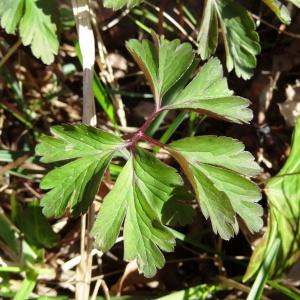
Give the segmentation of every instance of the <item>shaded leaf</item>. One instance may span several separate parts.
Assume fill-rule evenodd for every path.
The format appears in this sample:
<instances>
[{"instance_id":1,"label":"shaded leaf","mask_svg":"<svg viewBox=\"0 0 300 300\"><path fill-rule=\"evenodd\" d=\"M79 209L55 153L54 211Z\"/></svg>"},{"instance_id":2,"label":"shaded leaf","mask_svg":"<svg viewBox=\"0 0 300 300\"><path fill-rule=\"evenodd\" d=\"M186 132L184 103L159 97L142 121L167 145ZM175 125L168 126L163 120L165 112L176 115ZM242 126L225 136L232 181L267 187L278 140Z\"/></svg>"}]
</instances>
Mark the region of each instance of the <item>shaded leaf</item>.
<instances>
[{"instance_id":1,"label":"shaded leaf","mask_svg":"<svg viewBox=\"0 0 300 300\"><path fill-rule=\"evenodd\" d=\"M19 244L17 236L16 229L12 223L7 217L2 210L1 208L0 211L0 240L4 241L5 246L6 244L14 254L18 254L19 252Z\"/></svg>"},{"instance_id":2,"label":"shaded leaf","mask_svg":"<svg viewBox=\"0 0 300 300\"><path fill-rule=\"evenodd\" d=\"M259 37L255 29L255 23L244 7L240 5L237 1L229 0L212 0L207 2L204 12L204 16L199 33L198 39L199 43L199 49L198 51L202 58L205 59L215 52L218 37L217 30L217 16L219 21L225 46L226 54L226 63L228 71L235 70L236 75L245 79L249 79L253 74L253 70L256 65L256 55L260 53Z\"/></svg>"},{"instance_id":3,"label":"shaded leaf","mask_svg":"<svg viewBox=\"0 0 300 300\"><path fill-rule=\"evenodd\" d=\"M161 217L161 212L165 204L170 198L175 187L181 184L181 179L175 170L165 165L148 152L138 148L135 153L129 159L118 178L113 189L105 198L92 232L97 244L101 250L106 251L112 247L119 234L122 223L125 217L124 228L124 258L129 261L137 259L139 269L147 277L152 277L156 273L156 269L162 267L165 261L160 249L169 252L173 250L175 242L174 236L165 225L162 224Z\"/></svg>"},{"instance_id":4,"label":"shaded leaf","mask_svg":"<svg viewBox=\"0 0 300 300\"><path fill-rule=\"evenodd\" d=\"M111 9L116 10L123 8L125 5L127 8L131 8L143 2L145 0L104 0L104 6Z\"/></svg>"},{"instance_id":5,"label":"shaded leaf","mask_svg":"<svg viewBox=\"0 0 300 300\"><path fill-rule=\"evenodd\" d=\"M176 225L184 226L192 223L193 219L196 215L195 211L189 202L190 202L195 198L184 186L180 186L174 190L172 196L169 201L167 201L163 207L162 214L162 220L164 224L171 226L178 226Z\"/></svg>"},{"instance_id":6,"label":"shaded leaf","mask_svg":"<svg viewBox=\"0 0 300 300\"><path fill-rule=\"evenodd\" d=\"M34 201L23 208L19 205L16 213L15 220L17 225L24 234L27 241L31 244L33 244L39 247L43 247L50 248L54 246L58 240L58 236L53 230L51 226L45 217L42 213L42 209L38 205L38 201Z\"/></svg>"},{"instance_id":7,"label":"shaded leaf","mask_svg":"<svg viewBox=\"0 0 300 300\"><path fill-rule=\"evenodd\" d=\"M196 77L176 96L176 100L171 102L171 104L164 106L164 109L188 109L197 111L208 115L238 123L246 122L247 124L252 118L252 111L248 108L249 104L249 100L233 95L232 91L228 89L227 80L223 76L223 71L219 60L215 58L208 61L202 68Z\"/></svg>"},{"instance_id":8,"label":"shaded leaf","mask_svg":"<svg viewBox=\"0 0 300 300\"><path fill-rule=\"evenodd\" d=\"M269 180L265 189L267 196L270 209L268 221L268 228L262 239L253 252L247 271L244 277L245 281L253 278L261 266L274 242L278 237L280 240L280 245L279 250L270 272L270 276L279 276L285 269L293 264L300 256L299 246L300 236L300 149L299 145L300 135L300 119L298 119L293 138L292 149L288 159L283 167L277 175Z\"/></svg>"},{"instance_id":9,"label":"shaded leaf","mask_svg":"<svg viewBox=\"0 0 300 300\"><path fill-rule=\"evenodd\" d=\"M170 152L180 164L192 185L204 216L211 219L212 225L214 232L219 234L224 239L228 240L238 232L238 227L236 215L239 215L244 221L251 232L259 231L262 225L262 209L257 203L261 197L259 190L255 184L243 176L256 175L260 170L259 166L255 163L251 154L244 151L244 147L242 143L229 138L209 136L188 138L173 142L169 146Z\"/></svg>"}]
</instances>

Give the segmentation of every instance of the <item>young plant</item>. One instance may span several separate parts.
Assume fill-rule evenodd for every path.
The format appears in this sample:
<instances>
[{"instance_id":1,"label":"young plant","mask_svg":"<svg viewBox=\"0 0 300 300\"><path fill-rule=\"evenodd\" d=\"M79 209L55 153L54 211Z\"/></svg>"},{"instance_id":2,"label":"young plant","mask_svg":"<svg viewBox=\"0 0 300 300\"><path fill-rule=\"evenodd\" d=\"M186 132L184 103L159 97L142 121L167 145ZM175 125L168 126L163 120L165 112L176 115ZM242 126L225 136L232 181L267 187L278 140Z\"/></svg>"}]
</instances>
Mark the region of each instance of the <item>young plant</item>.
<instances>
[{"instance_id":1,"label":"young plant","mask_svg":"<svg viewBox=\"0 0 300 300\"><path fill-rule=\"evenodd\" d=\"M41 184L41 188L49 191L41 201L45 215L59 217L69 208L75 216L86 212L94 198L103 174L114 157L123 157L126 162L112 190L104 199L92 233L99 248L103 251L107 251L114 245L123 224L124 247L124 259L128 261L136 259L140 270L147 277L152 277L165 263L162 251L171 252L175 247L175 238L169 226L191 218L193 212L187 203L178 202L178 191L182 190L184 184L182 178L176 169L163 163L150 151L143 148L139 142L143 141L154 147L159 146L169 153L180 165L184 176L189 180L204 216L210 219L214 232L220 235L223 239L228 240L239 232L238 218L242 219L252 233L260 230L262 223L263 208L257 203L261 197L259 189L249 178L258 174L260 170L252 155L244 150L244 145L237 140L228 137L206 136L191 137L178 140L168 145L162 144L147 135L146 131L160 113L171 110L188 110L216 118L236 123L248 123L252 118L248 100L234 95L228 88L219 60L213 57L198 71L199 62L195 57L191 45L187 43L180 44L179 40L170 41L153 35L154 43L147 40L130 40L127 44L127 48L146 76L155 99L155 108L141 128L127 140L99 129L84 125L65 125L52 127L53 137L44 136L36 150L44 163L66 161L66 164L53 170L46 175ZM197 75L190 80L193 73Z\"/></svg>"}]
</instances>

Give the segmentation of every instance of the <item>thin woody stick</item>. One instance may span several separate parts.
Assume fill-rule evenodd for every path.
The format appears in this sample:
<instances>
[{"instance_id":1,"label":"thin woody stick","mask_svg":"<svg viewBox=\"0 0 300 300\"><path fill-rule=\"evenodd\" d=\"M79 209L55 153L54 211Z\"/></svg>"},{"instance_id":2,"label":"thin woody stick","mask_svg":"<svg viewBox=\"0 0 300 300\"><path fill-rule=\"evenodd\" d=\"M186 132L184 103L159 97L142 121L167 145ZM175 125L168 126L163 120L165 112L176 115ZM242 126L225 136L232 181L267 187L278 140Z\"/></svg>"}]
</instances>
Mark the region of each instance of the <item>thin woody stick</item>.
<instances>
[{"instance_id":1,"label":"thin woody stick","mask_svg":"<svg viewBox=\"0 0 300 300\"><path fill-rule=\"evenodd\" d=\"M92 87L94 70L95 54L95 43L94 36L91 24L88 0L72 0L73 11L76 21L76 25L79 38L79 43L83 60L83 113L82 122L88 125L96 126L97 121L96 117L94 97ZM92 239L88 236L93 225L95 212L92 203L86 215L81 216L81 244L80 248L81 256L81 261L77 268L76 277L76 300L88 300L90 292L91 273L92 267Z\"/></svg>"},{"instance_id":2,"label":"thin woody stick","mask_svg":"<svg viewBox=\"0 0 300 300\"><path fill-rule=\"evenodd\" d=\"M72 0L73 11L75 16L78 35L79 37L79 43L82 55L83 63L83 119L83 123L94 126L96 126L96 120L95 105L92 87L94 67L95 57L95 41L90 18L90 14L89 9L88 0Z\"/></svg>"}]
</instances>

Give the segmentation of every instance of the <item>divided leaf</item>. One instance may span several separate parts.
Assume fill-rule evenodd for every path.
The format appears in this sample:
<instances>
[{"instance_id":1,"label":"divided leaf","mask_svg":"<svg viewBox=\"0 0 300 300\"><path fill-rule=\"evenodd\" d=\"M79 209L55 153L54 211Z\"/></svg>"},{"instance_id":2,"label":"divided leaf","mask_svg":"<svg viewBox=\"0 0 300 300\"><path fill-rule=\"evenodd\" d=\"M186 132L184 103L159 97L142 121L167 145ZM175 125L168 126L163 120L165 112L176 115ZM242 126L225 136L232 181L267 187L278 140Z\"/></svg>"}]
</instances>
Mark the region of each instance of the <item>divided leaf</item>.
<instances>
[{"instance_id":1,"label":"divided leaf","mask_svg":"<svg viewBox=\"0 0 300 300\"><path fill-rule=\"evenodd\" d=\"M291 152L284 166L277 175L269 180L265 189L267 196L270 209L269 214L267 230L259 244L256 247L253 253L244 278L245 281L254 277L268 254L271 247L278 237L280 241L280 246L277 256L274 260L269 275L272 276L280 276L283 271L294 264L300 256L299 246L300 236L300 149L299 145L300 137L300 119L298 119L294 133Z\"/></svg>"},{"instance_id":2,"label":"divided leaf","mask_svg":"<svg viewBox=\"0 0 300 300\"><path fill-rule=\"evenodd\" d=\"M123 8L125 5L127 8L131 8L143 2L145 0L104 0L104 6L111 9L116 10Z\"/></svg>"},{"instance_id":3,"label":"divided leaf","mask_svg":"<svg viewBox=\"0 0 300 300\"><path fill-rule=\"evenodd\" d=\"M74 215L77 216L86 211L93 200L97 191L103 175L112 158L116 155L120 153L119 148L124 144L123 140L106 132L89 126L83 125L70 126L70 125L54 126L51 131L58 137L45 137L41 139L41 143L37 146L36 150L37 154L42 155L42 162L52 162L65 160L79 158L61 167L54 169L45 176L41 184L41 189L52 189L42 198L41 205L44 206L43 213L47 216L54 216L58 217L64 214L67 208L70 207Z\"/></svg>"},{"instance_id":4,"label":"divided leaf","mask_svg":"<svg viewBox=\"0 0 300 300\"><path fill-rule=\"evenodd\" d=\"M125 142L122 139L114 135L99 129L82 124L73 126L71 125L60 125L51 127L51 132L55 137L44 136L41 138L41 142L36 149L37 154L42 156L41 162L47 163L72 159L80 157L96 155L104 152L108 152L122 146Z\"/></svg>"},{"instance_id":5,"label":"divided leaf","mask_svg":"<svg viewBox=\"0 0 300 300\"><path fill-rule=\"evenodd\" d=\"M207 115L237 123L248 123L252 118L252 111L248 108L249 104L249 100L234 95L228 87L226 78L223 77L223 70L219 60L215 58L208 61L201 69L192 81L188 85L187 83L192 73L197 67L199 63L194 57L191 45L187 43L180 44L178 40L168 41L162 38L160 41L154 34L155 44L146 40L141 41L131 40L127 43L127 47L130 52L144 73L151 87L153 93L155 97L156 107L161 110L182 109L192 110Z\"/></svg>"},{"instance_id":6,"label":"divided leaf","mask_svg":"<svg viewBox=\"0 0 300 300\"><path fill-rule=\"evenodd\" d=\"M257 175L260 171L259 166L254 162L254 158L249 152L245 152L243 144L236 140L224 137L206 136L188 138L173 142L169 146L169 150L171 154L178 161L192 185L204 216L211 219L213 229L215 233L219 233L222 238L226 240L230 239L238 230L236 215L240 216L248 227L251 232L259 231L262 225L262 221L261 217L263 213L262 207L256 203L260 200L261 196L259 189L255 184L243 176L252 176Z\"/></svg>"},{"instance_id":7,"label":"divided leaf","mask_svg":"<svg viewBox=\"0 0 300 300\"><path fill-rule=\"evenodd\" d=\"M155 45L151 42L147 40L140 41L136 40L130 40L127 44L127 48L137 63L143 71L151 87L152 91L155 96L156 106L160 106L163 96L169 91L171 87L175 85L189 68L193 62L194 56L191 45L187 43L180 44L180 40L169 41L165 39L160 39L154 35Z\"/></svg>"},{"instance_id":8,"label":"divided leaf","mask_svg":"<svg viewBox=\"0 0 300 300\"><path fill-rule=\"evenodd\" d=\"M51 64L54 60L54 55L56 55L58 51L59 44L56 33L56 25L51 21L50 17L44 14L42 10L38 8L34 0L26 0L25 5L25 13L20 23L20 33L22 41L25 46L31 45L32 52L36 57L41 59L45 64Z\"/></svg>"},{"instance_id":9,"label":"divided leaf","mask_svg":"<svg viewBox=\"0 0 300 300\"><path fill-rule=\"evenodd\" d=\"M38 6L36 0L0 0L0 8L1 26L4 27L7 33L14 33L18 26L19 25L20 34L22 42L25 46L30 45L32 52L36 57L41 59L45 64L49 64L54 61L54 57L58 52L59 43L58 41L56 25L52 22L49 16L45 14L43 10Z\"/></svg>"},{"instance_id":10,"label":"divided leaf","mask_svg":"<svg viewBox=\"0 0 300 300\"><path fill-rule=\"evenodd\" d=\"M112 247L118 236L124 220L124 259L129 261L137 259L140 271L147 277L152 277L156 272L157 268L161 268L164 264L164 258L160 250L168 252L173 250L175 243L175 238L169 229L162 222L161 218L164 207L170 199L175 188L182 184L180 176L176 172L176 170L162 163L147 151L138 148L131 156L119 176L113 189L105 198L92 232L97 244L101 250L106 251Z\"/></svg>"},{"instance_id":11,"label":"divided leaf","mask_svg":"<svg viewBox=\"0 0 300 300\"><path fill-rule=\"evenodd\" d=\"M170 104L165 106L164 109L185 109L194 110L198 112L237 123L248 123L252 118L252 111L248 108L249 104L249 100L233 95L232 91L228 89L227 80L223 76L223 72L221 64L218 59L215 58L208 61L202 68L196 77L177 95L175 100Z\"/></svg>"},{"instance_id":12,"label":"divided leaf","mask_svg":"<svg viewBox=\"0 0 300 300\"><path fill-rule=\"evenodd\" d=\"M161 39L158 50L159 54L158 81L158 91L161 99L165 94L183 75L189 68L193 62L194 56L192 46L188 43L182 43L178 40L169 41L165 39Z\"/></svg>"},{"instance_id":13,"label":"divided leaf","mask_svg":"<svg viewBox=\"0 0 300 300\"><path fill-rule=\"evenodd\" d=\"M253 70L256 65L256 55L260 53L259 37L255 29L255 24L252 18L248 13L245 8L235 1L231 0L210 0L206 2L206 6L204 10L204 15L198 37L199 45L199 49L198 51L202 59L206 59L215 52L218 38L217 30L218 24L218 19L220 25L225 46L226 54L226 62L228 71L230 71L234 68L237 76L248 80L253 74Z\"/></svg>"}]
</instances>

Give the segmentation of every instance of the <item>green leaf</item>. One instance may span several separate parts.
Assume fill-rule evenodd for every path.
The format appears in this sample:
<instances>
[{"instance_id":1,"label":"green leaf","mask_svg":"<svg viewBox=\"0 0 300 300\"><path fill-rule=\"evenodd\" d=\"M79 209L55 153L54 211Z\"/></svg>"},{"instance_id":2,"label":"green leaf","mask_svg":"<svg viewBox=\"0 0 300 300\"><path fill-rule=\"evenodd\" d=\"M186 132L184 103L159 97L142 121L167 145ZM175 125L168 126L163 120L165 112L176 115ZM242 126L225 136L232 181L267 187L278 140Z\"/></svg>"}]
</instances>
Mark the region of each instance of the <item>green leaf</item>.
<instances>
[{"instance_id":1,"label":"green leaf","mask_svg":"<svg viewBox=\"0 0 300 300\"><path fill-rule=\"evenodd\" d=\"M213 297L213 295L222 290L221 284L220 286L216 285L201 284L190 288L174 292L169 294L162 297L157 298L154 300L190 300L194 299L201 300L205 300Z\"/></svg>"},{"instance_id":2,"label":"green leaf","mask_svg":"<svg viewBox=\"0 0 300 300\"><path fill-rule=\"evenodd\" d=\"M2 240L6 246L10 249L10 251L17 255L19 254L19 244L17 236L16 228L12 223L9 218L5 215L1 208L0 211L0 240Z\"/></svg>"},{"instance_id":3,"label":"green leaf","mask_svg":"<svg viewBox=\"0 0 300 300\"><path fill-rule=\"evenodd\" d=\"M24 4L24 0L0 0L0 7L1 27L3 27L4 28L6 32L10 34L15 33L18 24L23 14Z\"/></svg>"},{"instance_id":4,"label":"green leaf","mask_svg":"<svg viewBox=\"0 0 300 300\"><path fill-rule=\"evenodd\" d=\"M277 256L280 245L280 240L281 239L277 238L272 245L269 252L264 261L257 276L253 285L252 286L247 298L247 300L254 300L261 299L262 297L263 291L268 278L272 263L276 257Z\"/></svg>"},{"instance_id":5,"label":"green leaf","mask_svg":"<svg viewBox=\"0 0 300 300\"><path fill-rule=\"evenodd\" d=\"M290 24L291 23L291 19L289 11L285 5L281 2L277 0L262 0L277 16L282 22L286 24ZM291 2L293 2L292 0Z\"/></svg>"},{"instance_id":6,"label":"green leaf","mask_svg":"<svg viewBox=\"0 0 300 300\"><path fill-rule=\"evenodd\" d=\"M19 205L17 208L17 212L15 217L15 221L17 225L24 234L27 241L31 244L33 244L41 248L42 247L50 248L54 246L58 240L58 236L53 230L51 226L45 217L42 213L42 210L37 201L33 201L33 202L27 205L23 208Z\"/></svg>"},{"instance_id":7,"label":"green leaf","mask_svg":"<svg viewBox=\"0 0 300 300\"><path fill-rule=\"evenodd\" d=\"M202 24L201 22L200 30L198 36L198 41L199 45L198 52L203 60L208 59L211 55L215 53L218 43L218 23L217 10L216 12L214 1L206 1L205 7L203 13Z\"/></svg>"},{"instance_id":8,"label":"green leaf","mask_svg":"<svg viewBox=\"0 0 300 300\"><path fill-rule=\"evenodd\" d=\"M127 8L131 8L143 2L145 0L104 0L104 6L111 9L116 10L123 8L125 5Z\"/></svg>"},{"instance_id":9,"label":"green leaf","mask_svg":"<svg viewBox=\"0 0 300 300\"><path fill-rule=\"evenodd\" d=\"M194 208L187 202L191 202L194 198L194 197L184 186L180 186L174 190L171 198L166 203L163 207L162 214L162 220L164 224L171 226L178 226L176 225L185 226L191 224L196 214Z\"/></svg>"},{"instance_id":10,"label":"green leaf","mask_svg":"<svg viewBox=\"0 0 300 300\"><path fill-rule=\"evenodd\" d=\"M198 38L199 44L199 49L198 51L202 58L205 59L215 52L218 37L217 30L217 17L218 17L224 41L226 53L226 62L228 71L232 71L234 67L237 76L248 80L253 74L253 70L256 65L256 55L260 53L259 37L255 29L255 24L252 18L248 13L245 8L235 1L231 0L212 0L207 2L204 12L204 15Z\"/></svg>"},{"instance_id":11,"label":"green leaf","mask_svg":"<svg viewBox=\"0 0 300 300\"><path fill-rule=\"evenodd\" d=\"M193 185L196 195L196 197L199 202L200 207L206 219L210 218L211 220L213 230L215 234L219 234L223 239L228 240L232 237L238 232L238 227L233 208L227 195L216 187L215 187L213 182L196 166L194 167L191 163L187 163L187 165L182 165L187 176Z\"/></svg>"},{"instance_id":12,"label":"green leaf","mask_svg":"<svg viewBox=\"0 0 300 300\"><path fill-rule=\"evenodd\" d=\"M127 42L126 45L127 48L130 53L143 72L147 80L151 87L152 92L154 95L158 94L157 82L158 80L158 58L155 47L153 43L147 40L137 41L139 40L132 39Z\"/></svg>"},{"instance_id":13,"label":"green leaf","mask_svg":"<svg viewBox=\"0 0 300 300\"><path fill-rule=\"evenodd\" d=\"M127 43L127 48L137 63L143 71L155 97L156 105L160 106L163 96L169 91L171 87L175 85L189 68L192 64L194 60L194 56L191 45L187 43L180 44L180 40L169 41L163 38L159 39L156 35L153 34L155 42L155 46L152 42L145 40L141 41L131 40Z\"/></svg>"},{"instance_id":14,"label":"green leaf","mask_svg":"<svg viewBox=\"0 0 300 300\"><path fill-rule=\"evenodd\" d=\"M244 176L250 176L258 174L260 170L259 166L255 163L251 154L244 151L243 144L233 139L223 137L205 136L188 138L173 142L169 146L169 151L179 163L192 185L204 216L211 219L212 225L214 232L219 234L224 239L228 240L238 232L237 215L241 217L251 232L259 231L262 225L262 221L261 217L263 213L262 209L257 203L261 197L260 192L256 185Z\"/></svg>"},{"instance_id":15,"label":"green leaf","mask_svg":"<svg viewBox=\"0 0 300 300\"><path fill-rule=\"evenodd\" d=\"M238 123L248 123L252 118L252 111L248 108L249 104L248 100L237 96L233 96L232 93L228 88L227 81L223 76L223 71L219 60L215 58L208 61L202 68L196 77L176 96L176 100L171 102L171 104L164 106L164 109L185 109L194 110L201 113Z\"/></svg>"},{"instance_id":16,"label":"green leaf","mask_svg":"<svg viewBox=\"0 0 300 300\"><path fill-rule=\"evenodd\" d=\"M225 193L229 199L234 211L242 218L247 226L251 232L258 232L262 228L263 224L262 216L263 214L263 210L261 206L256 203L261 199L261 195L259 190L254 183L232 171L225 170L221 168L208 165L199 167L208 179L209 178L214 184L215 188Z\"/></svg>"},{"instance_id":17,"label":"green leaf","mask_svg":"<svg viewBox=\"0 0 300 300\"><path fill-rule=\"evenodd\" d=\"M41 143L36 147L36 153L42 157L41 161L46 163L65 160L80 157L96 155L106 151L111 151L119 147L120 148L125 143L122 139L114 135L99 129L82 124L73 126L69 125L52 126L51 131L56 137L43 136L41 139Z\"/></svg>"},{"instance_id":18,"label":"green leaf","mask_svg":"<svg viewBox=\"0 0 300 300\"><path fill-rule=\"evenodd\" d=\"M299 247L300 233L300 158L300 149L299 145L300 135L300 119L298 119L293 138L292 149L288 159L278 175L269 180L265 189L267 196L270 209L269 211L268 228L261 241L254 250L246 273L244 277L245 281L253 278L264 261L276 239L280 238L280 246L278 254L275 259L270 272L270 276L279 276L288 267L295 263L300 255Z\"/></svg>"},{"instance_id":19,"label":"green leaf","mask_svg":"<svg viewBox=\"0 0 300 300\"><path fill-rule=\"evenodd\" d=\"M165 94L183 75L189 68L193 62L194 56L192 51L192 47L189 43L185 43L181 44L179 40L168 41L168 40L161 38L159 46L159 57L158 82L157 82L160 98L162 98Z\"/></svg>"},{"instance_id":20,"label":"green leaf","mask_svg":"<svg viewBox=\"0 0 300 300\"><path fill-rule=\"evenodd\" d=\"M22 41L25 46L31 45L31 49L33 53L36 57L41 59L45 64L50 64L54 61L54 57L58 52L59 43L57 37L56 30L57 32L56 26L51 20L49 16L45 15L41 9L36 5L35 0L25 0L25 13L21 20L20 25L20 33Z\"/></svg>"},{"instance_id":21,"label":"green leaf","mask_svg":"<svg viewBox=\"0 0 300 300\"><path fill-rule=\"evenodd\" d=\"M59 45L56 25L51 20L50 16L45 13L38 5L37 0L0 0L0 8L1 26L5 29L7 33L14 33L18 26L22 42L26 46L31 46L31 50L35 57L40 58L46 64L50 64L54 61L54 57L58 52Z\"/></svg>"},{"instance_id":22,"label":"green leaf","mask_svg":"<svg viewBox=\"0 0 300 300\"><path fill-rule=\"evenodd\" d=\"M248 176L257 176L261 171L261 169L255 161L251 153L247 152L243 143L235 139L227 137L205 136L198 137L190 137L178 140L169 145L174 148L185 156L189 157L193 160L197 160L212 165L225 168Z\"/></svg>"},{"instance_id":23,"label":"green leaf","mask_svg":"<svg viewBox=\"0 0 300 300\"><path fill-rule=\"evenodd\" d=\"M13 299L14 300L21 300L28 299L30 296L34 288L37 283L38 277L38 273L37 273L34 271L30 271L26 273L26 276L16 294Z\"/></svg>"},{"instance_id":24,"label":"green leaf","mask_svg":"<svg viewBox=\"0 0 300 300\"><path fill-rule=\"evenodd\" d=\"M40 187L45 190L51 189L42 199L41 204L43 207L43 213L48 217L52 216L59 217L63 215L68 207L72 208L73 215L76 216L86 212L89 206L94 199L103 175L113 156L113 153L102 153L99 154L78 159L61 167L55 169L47 174L42 181Z\"/></svg>"},{"instance_id":25,"label":"green leaf","mask_svg":"<svg viewBox=\"0 0 300 300\"><path fill-rule=\"evenodd\" d=\"M123 140L113 135L90 126L82 125L70 126L72 125L64 125L52 127L52 132L58 137L43 137L36 149L37 154L41 155L44 162L51 162L77 158L78 159L53 170L46 175L41 183L41 188L46 189L51 189L43 198L41 203L44 207L43 211L46 216L61 216L69 206L72 209L75 216L86 211L96 194L103 175L112 158L117 154L120 154L120 148L125 144Z\"/></svg>"},{"instance_id":26,"label":"green leaf","mask_svg":"<svg viewBox=\"0 0 300 300\"><path fill-rule=\"evenodd\" d=\"M102 251L106 251L112 247L118 236L124 219L124 258L129 261L137 259L140 271L147 277L151 277L155 275L157 268L161 268L164 264L164 258L160 250L169 252L173 250L175 242L174 236L166 226L162 224L161 217L163 208L170 198L175 187L181 184L181 179L174 169L167 166L158 160L151 154L145 150L140 149L136 149L135 153L131 156L119 176L113 189L105 198L92 232L97 244Z\"/></svg>"},{"instance_id":27,"label":"green leaf","mask_svg":"<svg viewBox=\"0 0 300 300\"><path fill-rule=\"evenodd\" d=\"M299 8L300 8L300 0L287 0L292 3Z\"/></svg>"}]
</instances>

